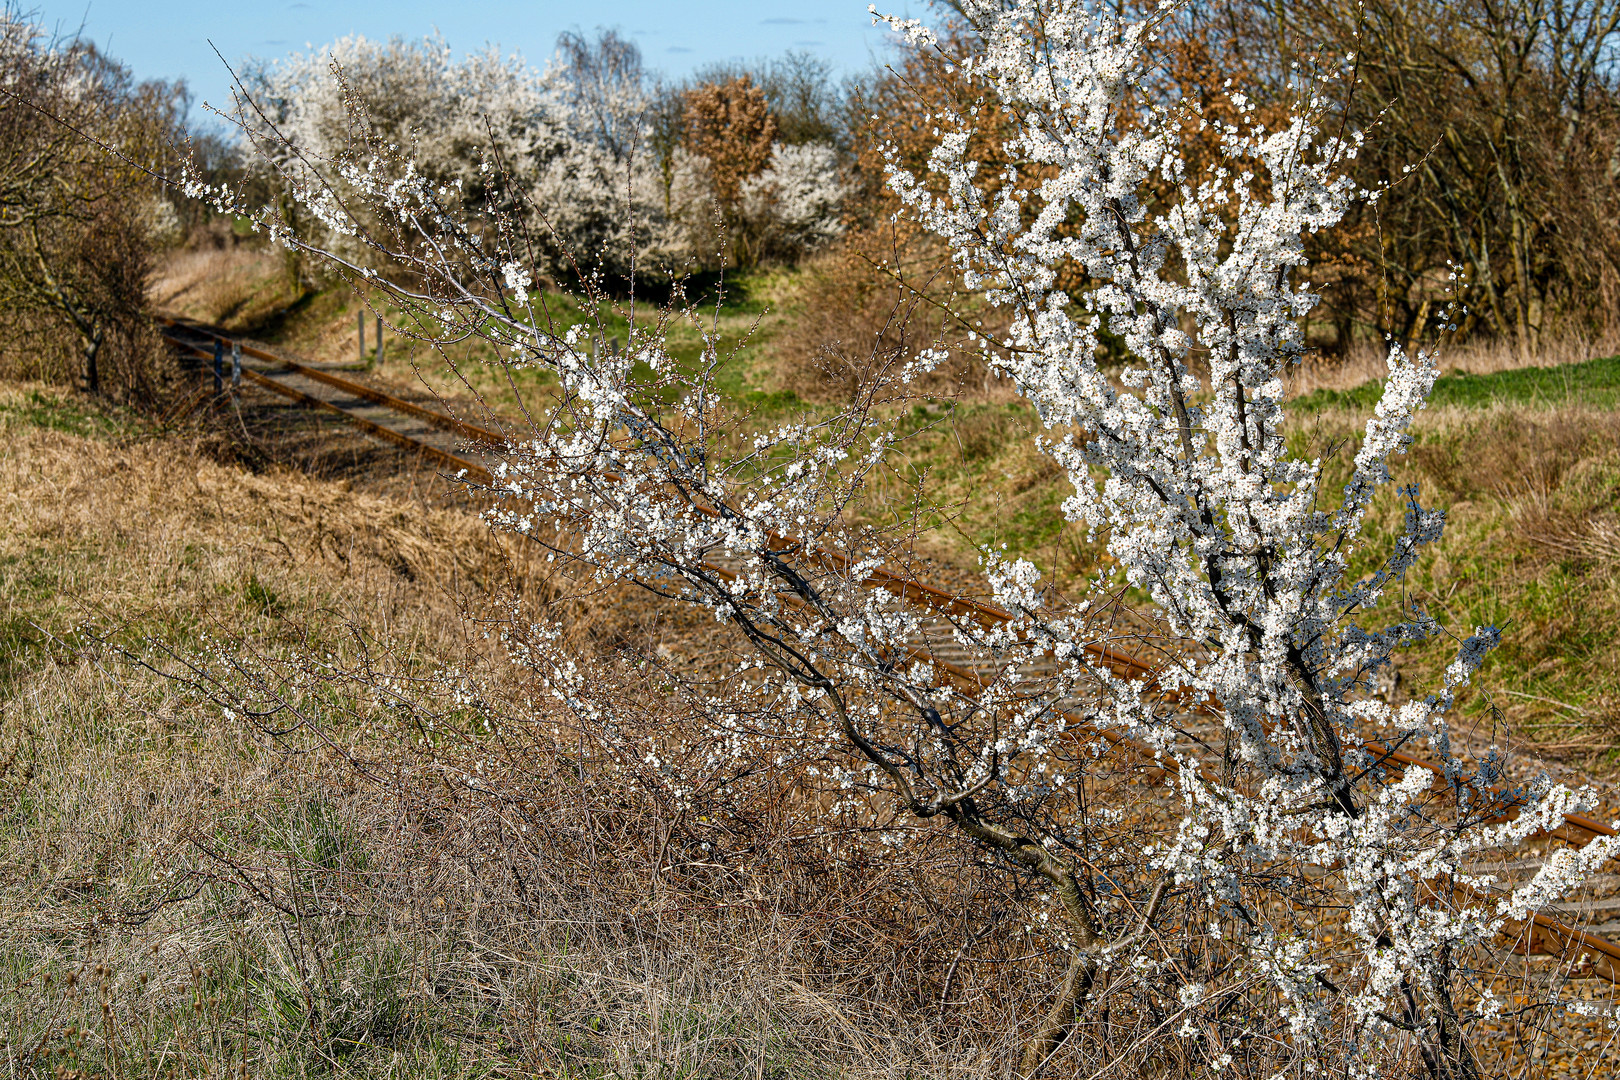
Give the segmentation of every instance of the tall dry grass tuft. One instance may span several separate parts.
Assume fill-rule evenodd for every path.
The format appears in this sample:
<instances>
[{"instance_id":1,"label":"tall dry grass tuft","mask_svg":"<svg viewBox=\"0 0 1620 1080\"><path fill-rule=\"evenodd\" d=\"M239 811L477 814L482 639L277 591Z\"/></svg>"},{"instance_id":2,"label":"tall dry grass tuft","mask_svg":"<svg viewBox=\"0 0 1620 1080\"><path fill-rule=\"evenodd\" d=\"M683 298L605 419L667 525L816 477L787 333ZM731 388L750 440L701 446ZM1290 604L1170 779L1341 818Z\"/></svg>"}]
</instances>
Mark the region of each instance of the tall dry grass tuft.
<instances>
[{"instance_id":1,"label":"tall dry grass tuft","mask_svg":"<svg viewBox=\"0 0 1620 1080\"><path fill-rule=\"evenodd\" d=\"M1570 407L1536 411L1507 408L1466 413L1460 410L1436 419L1433 433L1412 451L1413 464L1453 502L1487 498L1502 506L1517 541L1536 560L1571 560L1588 565L1604 578L1620 561L1620 417L1612 410Z\"/></svg>"}]
</instances>

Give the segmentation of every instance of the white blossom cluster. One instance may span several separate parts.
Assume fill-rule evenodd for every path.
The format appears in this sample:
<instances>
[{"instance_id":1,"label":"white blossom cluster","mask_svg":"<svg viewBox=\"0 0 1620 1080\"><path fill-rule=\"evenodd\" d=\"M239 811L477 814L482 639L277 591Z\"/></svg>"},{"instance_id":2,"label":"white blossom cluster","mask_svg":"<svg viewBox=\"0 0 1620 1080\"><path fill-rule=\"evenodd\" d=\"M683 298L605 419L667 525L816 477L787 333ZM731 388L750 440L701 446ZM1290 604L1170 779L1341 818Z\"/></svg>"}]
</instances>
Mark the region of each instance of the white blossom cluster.
<instances>
[{"instance_id":1,"label":"white blossom cluster","mask_svg":"<svg viewBox=\"0 0 1620 1080\"><path fill-rule=\"evenodd\" d=\"M1489 626L1464 641L1437 692L1396 709L1365 694L1368 674L1389 663L1394 647L1431 637L1439 628L1418 610L1381 627L1365 621L1415 559L1441 536L1445 516L1406 490L1406 526L1369 578L1349 577L1367 544L1361 526L1438 374L1432 358L1391 349L1387 382L1342 492L1323 490L1324 461L1295 456L1286 440L1284 374L1304 353L1303 320L1317 299L1304 279L1304 235L1336 225L1356 192L1337 165L1355 155L1360 136L1323 131L1321 87L1301 81L1295 113L1276 131L1246 122L1221 126L1222 160L1195 176L1177 151L1193 103L1158 104L1139 90L1155 20L1132 22L1080 0L963 0L984 49L964 64L984 94L966 115L937 115L940 137L925 177L891 164L890 181L915 214L949 243L967 282L1016 314L1002 350L986 353L1036 407L1049 434L1041 441L1075 487L1063 513L1103 536L1133 585L1152 596L1180 639L1199 645L1166 669L1157 687L1213 704L1234 743L1239 769L1179 749L1180 792L1188 807L1180 839L1154 861L1249 918L1256 943L1252 972L1274 981L1298 1034L1323 1033L1344 997L1312 982L1329 967L1309 935L1281 935L1241 886L1242 866L1268 863L1338 867L1360 955L1343 994L1369 1041L1388 1035L1411 986L1436 1009L1447 955L1489 939L1503 919L1568 890L1615 852L1607 841L1544 868L1533 885L1493 902L1434 903L1475 853L1512 846L1554 824L1579 800L1559 787L1520 792L1517 819L1496 824L1480 770L1452 753L1445 714L1499 637ZM1366 785L1369 740L1426 747L1462 795L1444 811L1420 769L1389 785ZM1001 114L1014 122L998 193L987 195L968 142L977 113ZM1131 684L1098 671L1111 684L1113 724L1150 745L1170 745L1165 722ZM1030 573L994 580L1002 603L1036 617ZM1097 363L1104 331L1125 341L1132 360L1116 384ZM1054 285L1060 265L1079 266L1094 287L1074 297ZM920 48L933 41L925 27L891 19ZM1057 642L1083 658L1060 624L1047 623ZM1375 1040L1361 1061L1367 1075L1378 1074Z\"/></svg>"},{"instance_id":2,"label":"white blossom cluster","mask_svg":"<svg viewBox=\"0 0 1620 1080\"><path fill-rule=\"evenodd\" d=\"M713 199L706 163L677 147L670 162L660 162L645 139L652 92L639 76L594 84L586 101L560 56L540 71L490 48L458 59L443 39L378 41L351 35L316 50L252 68L243 80L245 96L236 109L245 130L261 149L261 162L283 181L308 191L341 176L347 165L371 174L379 146L437 184L454 184L476 204L487 190L486 161L494 151L506 186L531 209L530 234L543 240L538 269L553 276L581 263L624 275L637 266L677 267L692 257L696 240L713 227ZM745 210L752 228L772 235L777 250L809 252L837 235L843 189L831 146L776 146L768 171L749 182ZM325 240L354 258L360 249L335 228Z\"/></svg>"},{"instance_id":3,"label":"white blossom cluster","mask_svg":"<svg viewBox=\"0 0 1620 1080\"><path fill-rule=\"evenodd\" d=\"M352 222L344 185L399 181L402 170L461 195L486 185L485 159L492 148L519 169L530 170L566 154L572 145L565 124L550 112L537 74L520 61L489 49L458 60L443 39L374 41L351 35L322 48L249 69L235 108L245 134L255 145L258 164L291 192L293 205L307 207L328 232L310 236L363 261L362 246L352 240L361 222Z\"/></svg>"},{"instance_id":4,"label":"white blossom cluster","mask_svg":"<svg viewBox=\"0 0 1620 1080\"><path fill-rule=\"evenodd\" d=\"M798 145L775 144L768 167L759 175L742 183L743 215L767 234L767 242L777 250L812 251L822 247L843 232L842 205L846 194L835 149L829 144L812 142Z\"/></svg>"}]
</instances>

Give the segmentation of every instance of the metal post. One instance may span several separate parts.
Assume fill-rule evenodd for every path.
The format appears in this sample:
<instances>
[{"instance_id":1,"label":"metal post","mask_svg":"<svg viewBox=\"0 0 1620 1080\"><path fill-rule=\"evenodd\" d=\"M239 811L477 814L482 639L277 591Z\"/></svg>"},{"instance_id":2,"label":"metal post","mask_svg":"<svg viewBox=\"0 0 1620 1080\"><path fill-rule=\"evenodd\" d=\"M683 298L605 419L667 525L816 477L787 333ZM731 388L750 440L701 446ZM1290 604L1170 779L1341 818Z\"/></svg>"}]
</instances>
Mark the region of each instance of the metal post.
<instances>
[{"instance_id":1,"label":"metal post","mask_svg":"<svg viewBox=\"0 0 1620 1080\"><path fill-rule=\"evenodd\" d=\"M242 366L242 348L239 341L232 341L232 370L231 383L234 391L241 386Z\"/></svg>"},{"instance_id":2,"label":"metal post","mask_svg":"<svg viewBox=\"0 0 1620 1080\"><path fill-rule=\"evenodd\" d=\"M365 320L364 318L365 312L363 308L357 313L358 335L358 355L360 362L364 363L365 357Z\"/></svg>"},{"instance_id":3,"label":"metal post","mask_svg":"<svg viewBox=\"0 0 1620 1080\"><path fill-rule=\"evenodd\" d=\"M383 360L384 353L383 330L383 322L379 314L376 318L376 349L374 366L380 366Z\"/></svg>"},{"instance_id":4,"label":"metal post","mask_svg":"<svg viewBox=\"0 0 1620 1080\"><path fill-rule=\"evenodd\" d=\"M213 363L214 390L217 395L223 388L223 342L216 339L214 348Z\"/></svg>"}]
</instances>

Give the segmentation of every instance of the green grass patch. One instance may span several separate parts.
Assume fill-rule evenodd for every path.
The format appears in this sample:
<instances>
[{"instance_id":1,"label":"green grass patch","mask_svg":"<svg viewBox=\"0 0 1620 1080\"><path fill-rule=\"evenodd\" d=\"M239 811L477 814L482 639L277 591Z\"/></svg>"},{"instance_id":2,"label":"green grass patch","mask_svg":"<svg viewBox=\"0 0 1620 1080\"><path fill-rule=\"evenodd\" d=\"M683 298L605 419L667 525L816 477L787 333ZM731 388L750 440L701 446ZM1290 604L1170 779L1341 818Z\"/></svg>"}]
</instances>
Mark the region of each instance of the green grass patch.
<instances>
[{"instance_id":1,"label":"green grass patch","mask_svg":"<svg viewBox=\"0 0 1620 1080\"><path fill-rule=\"evenodd\" d=\"M17 400L0 403L0 419L8 426L14 425L48 429L86 437L105 439L127 436L139 422L133 413L101 402L92 402L85 399L50 394L36 389Z\"/></svg>"},{"instance_id":2,"label":"green grass patch","mask_svg":"<svg viewBox=\"0 0 1620 1080\"><path fill-rule=\"evenodd\" d=\"M287 606L285 599L276 591L263 583L255 572L251 572L243 588L244 599L250 608L268 617L278 617L285 613Z\"/></svg>"},{"instance_id":3,"label":"green grass patch","mask_svg":"<svg viewBox=\"0 0 1620 1080\"><path fill-rule=\"evenodd\" d=\"M673 374L690 377L700 370L710 341L720 358L714 372L717 391L727 399L771 412L794 408L798 399L766 390L773 362L772 340L784 324L782 314L796 278L787 270L729 274L722 288L718 279L692 283L686 310L670 317L664 327L664 346L675 365ZM442 357L429 345L388 333L384 360L373 369L382 375L410 383L422 379L436 392L453 397L472 390L496 411L516 415L519 402L545 398L557 382L551 368L510 365L483 341L473 340L444 347ZM591 300L572 293L548 290L533 297L535 319L547 331L560 334L572 326L590 327L589 337L622 349L631 336L632 322L639 340L655 332L661 310L654 300ZM295 316L262 332L266 342L310 348L336 317L350 314L353 298L343 286L323 292ZM422 312L404 311L373 296L388 323L412 328L420 338L430 340L440 332L433 318ZM670 403L682 391L643 366L636 373L651 389L654 402Z\"/></svg>"},{"instance_id":4,"label":"green grass patch","mask_svg":"<svg viewBox=\"0 0 1620 1080\"><path fill-rule=\"evenodd\" d=\"M1620 356L1591 359L1585 362L1554 367L1526 367L1483 375L1460 373L1439 377L1429 400L1431 407L1483 408L1493 404L1559 405L1578 402L1602 407L1613 407L1620 403ZM1371 410L1383 396L1384 382L1375 380L1347 390L1318 389L1297 399L1291 406L1297 415L1338 407Z\"/></svg>"}]
</instances>

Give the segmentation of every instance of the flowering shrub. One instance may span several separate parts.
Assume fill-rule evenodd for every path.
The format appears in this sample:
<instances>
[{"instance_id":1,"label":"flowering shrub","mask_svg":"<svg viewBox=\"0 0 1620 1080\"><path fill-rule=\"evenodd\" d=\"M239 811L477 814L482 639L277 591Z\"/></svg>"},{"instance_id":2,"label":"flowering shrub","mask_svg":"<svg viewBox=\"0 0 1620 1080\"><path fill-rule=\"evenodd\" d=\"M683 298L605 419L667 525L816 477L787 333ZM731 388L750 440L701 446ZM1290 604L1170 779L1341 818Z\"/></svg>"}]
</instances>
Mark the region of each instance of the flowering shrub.
<instances>
[{"instance_id":1,"label":"flowering shrub","mask_svg":"<svg viewBox=\"0 0 1620 1080\"><path fill-rule=\"evenodd\" d=\"M457 60L443 40L377 42L350 35L322 49L253 68L245 74L236 113L259 165L288 196L280 209L287 228L299 228L350 259L364 259L366 244L354 237L358 225L378 226L376 219L352 220L342 196L396 173L416 175L445 190L441 198L457 206L464 197L476 206L488 196L488 170L482 167L486 153L498 153L517 175L530 175L569 149L568 129L550 111L537 77L516 59L503 58L493 49Z\"/></svg>"},{"instance_id":2,"label":"flowering shrub","mask_svg":"<svg viewBox=\"0 0 1620 1080\"><path fill-rule=\"evenodd\" d=\"M761 770L797 770L808 807L848 826L845 846L907 844L907 821L945 826L1037 889L1022 932L1063 957L1048 1008L1029 1036L1020 1069L1030 1074L1063 1048L1101 1066L1165 1070L1161 1041L1173 1033L1186 1068L1256 1075L1480 1076L1468 1031L1504 1009L1492 953L1499 929L1565 892L1615 852L1607 840L1556 857L1511 893L1471 868L1557 823L1581 796L1543 781L1502 793L1496 752L1470 758L1451 743L1446 713L1499 639L1496 628L1476 627L1431 695L1395 708L1368 691L1395 651L1443 632L1399 592L1402 575L1442 533L1446 516L1404 488L1405 532L1379 547L1362 528L1437 374L1432 357L1391 350L1387 383L1341 489L1328 489L1325 460L1290 451L1284 376L1304 351L1301 323L1313 306L1302 237L1335 223L1359 194L1340 172L1359 140L1324 124L1319 86L1303 79L1286 124L1222 123L1219 160L1194 176L1181 152L1191 106L1144 92L1152 18L1136 23L1078 0L962 0L980 48L962 65L981 95L963 111L940 111L927 179L894 162L889 181L915 216L949 245L965 285L1008 312L1011 329L984 354L1034 406L1045 429L1037 442L1074 487L1060 512L1095 533L1169 630L1155 678L1127 677L1112 659L1103 591L1078 604L1050 599L1032 562L996 553L984 565L999 616L958 600L919 605L905 575L917 518L870 502L868 481L906 448L908 388L941 353L881 362L839 413L756 429L717 389L714 339L694 371L665 348L665 319L635 323L625 351L591 349L592 327L552 325L527 292L536 273L508 217L468 225L424 177L372 181L358 166L347 179L414 248L378 248L424 284L400 298L438 319L447 340L479 334L518 367L545 366L557 379L549 408L499 464L494 521L602 580L636 583L670 601L705 608L734 634L736 667L714 687L670 673L665 692L689 699L695 722L673 731L632 735L590 667L538 613L519 608L507 633L515 658L634 768L653 771L695 806ZM968 134L989 117L1008 132L989 196ZM1421 747L1444 763L1444 781L1389 768L1385 746ZM1104 333L1124 342L1131 360L1113 378L1098 365ZM1095 287L1077 298L1059 288L1059 268L1077 264ZM935 41L920 23L889 19L918 49ZM1132 783L1145 769L1170 775L1169 791ZM1198 703L1214 720L1203 729L1180 703ZM1040 168L1040 185L1016 184L1018 168Z\"/></svg>"},{"instance_id":3,"label":"flowering shrub","mask_svg":"<svg viewBox=\"0 0 1620 1080\"><path fill-rule=\"evenodd\" d=\"M332 204L386 175L396 180L416 174L445 189L440 200L459 208L484 206L495 198L509 214L518 210L531 240L541 245L540 271L567 281L583 270L627 277L637 271L666 272L703 253L717 199L746 245L792 259L835 235L841 190L831 147L773 145L775 126L756 88L735 103L714 87L694 91L688 148L677 148L668 175L645 142L646 117L654 102L635 48L610 33L595 43L566 34L558 54L542 73L490 48L457 60L443 39L377 42L351 35L321 50L254 67L245 75L236 117L267 175L293 195L279 208L287 228L322 227L321 244L364 263L365 241L350 242L347 212ZM744 111L751 135L745 145L726 141L738 120L726 108ZM370 173L368 181L346 175L355 169ZM298 218L300 206L314 215L313 223ZM382 223L357 214L375 230ZM499 196L490 182L501 173Z\"/></svg>"},{"instance_id":4,"label":"flowering shrub","mask_svg":"<svg viewBox=\"0 0 1620 1080\"><path fill-rule=\"evenodd\" d=\"M823 143L774 146L768 165L759 175L744 182L741 189L743 218L756 223L766 249L791 256L822 247L842 232L841 207L845 192L835 148Z\"/></svg>"}]
</instances>

